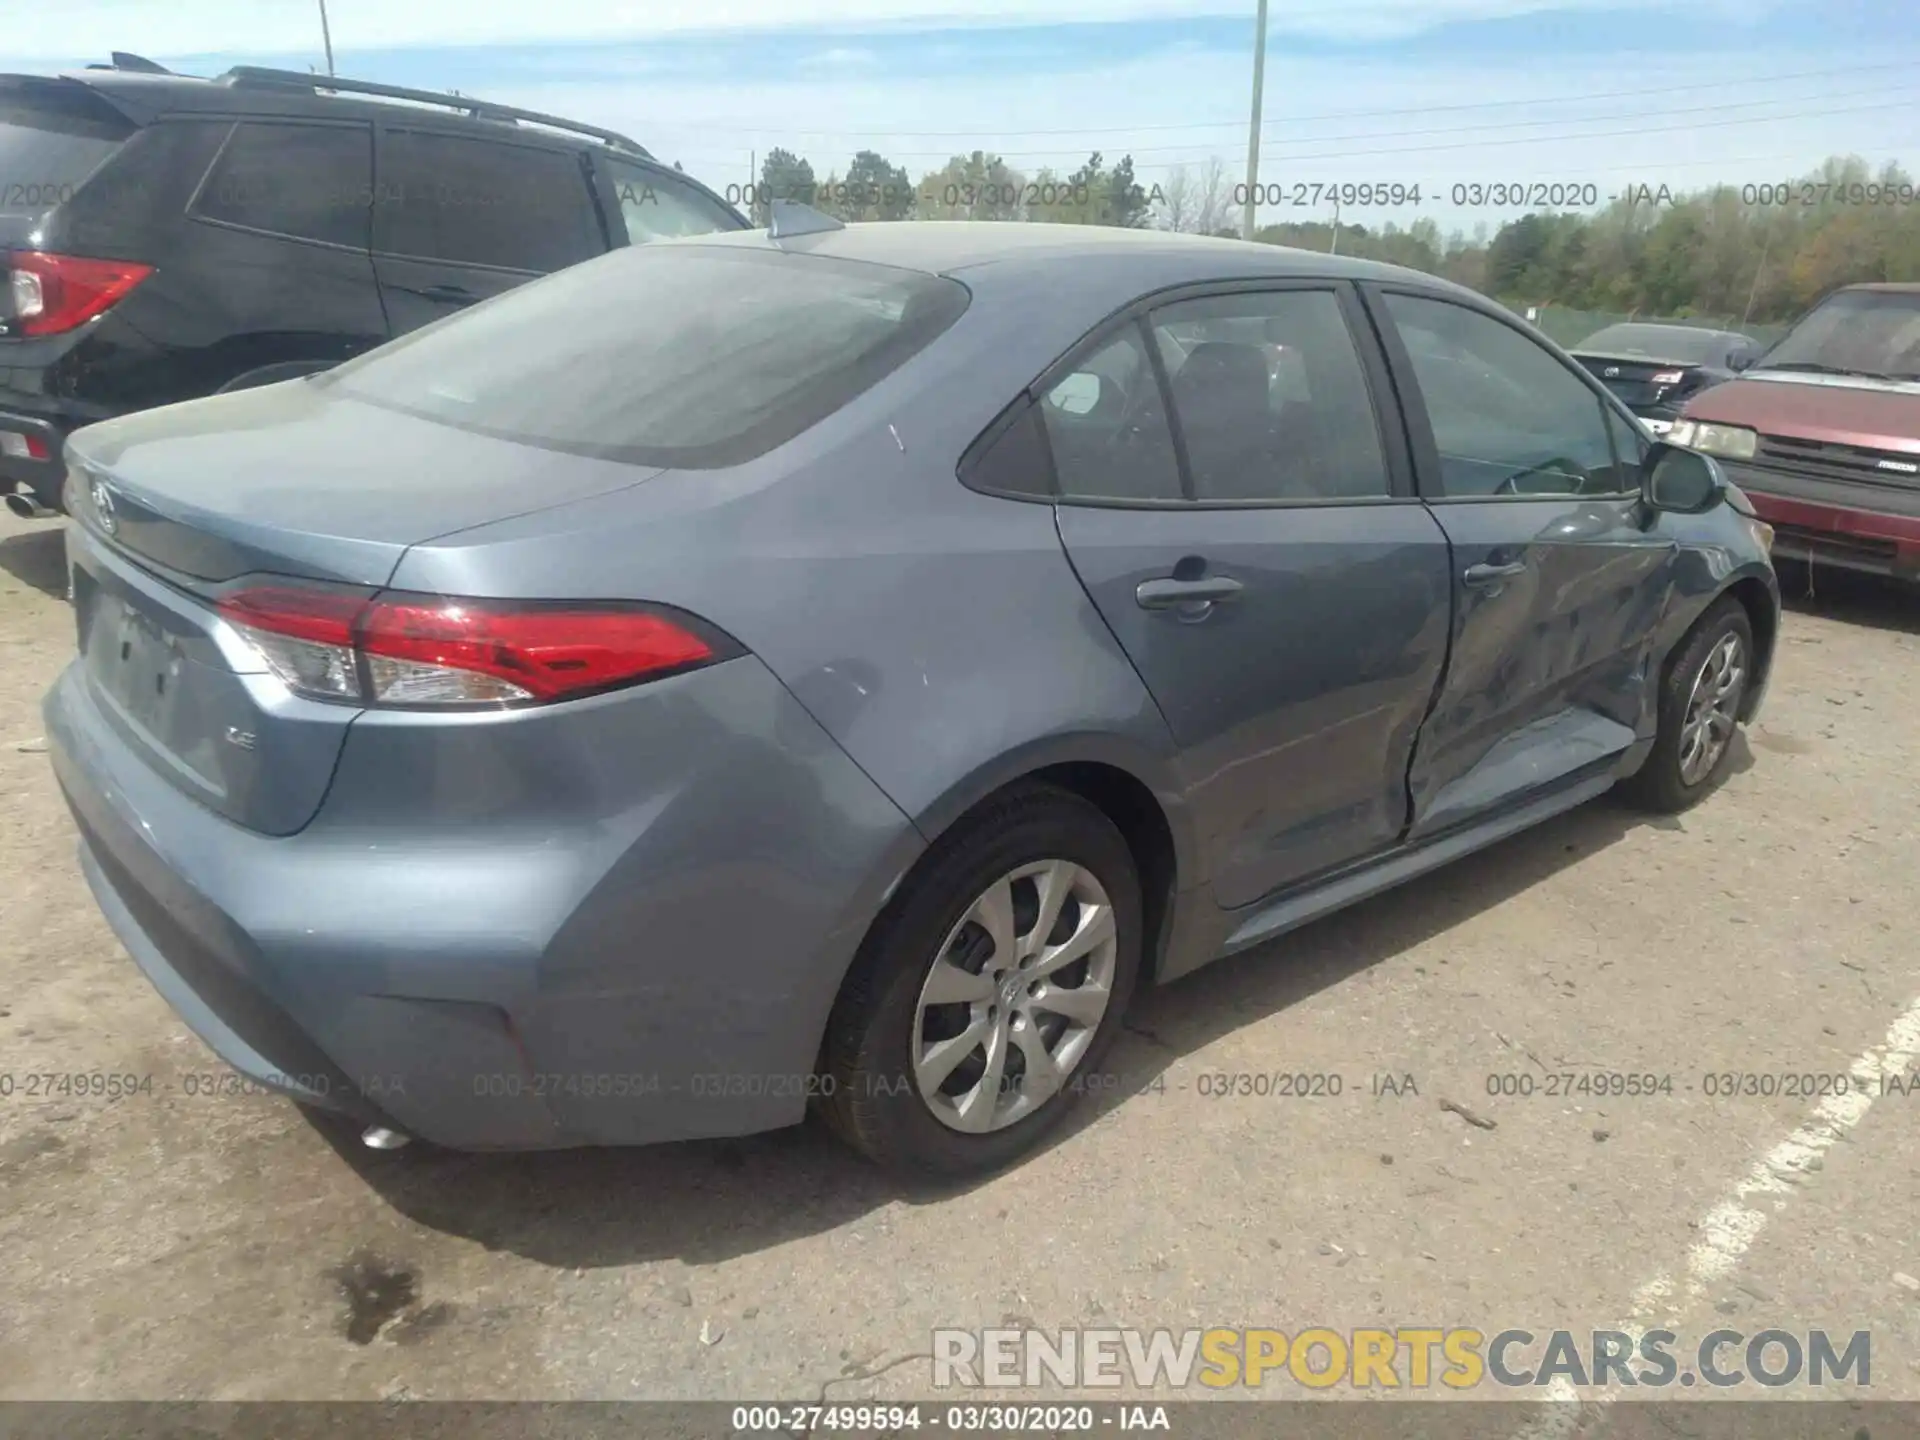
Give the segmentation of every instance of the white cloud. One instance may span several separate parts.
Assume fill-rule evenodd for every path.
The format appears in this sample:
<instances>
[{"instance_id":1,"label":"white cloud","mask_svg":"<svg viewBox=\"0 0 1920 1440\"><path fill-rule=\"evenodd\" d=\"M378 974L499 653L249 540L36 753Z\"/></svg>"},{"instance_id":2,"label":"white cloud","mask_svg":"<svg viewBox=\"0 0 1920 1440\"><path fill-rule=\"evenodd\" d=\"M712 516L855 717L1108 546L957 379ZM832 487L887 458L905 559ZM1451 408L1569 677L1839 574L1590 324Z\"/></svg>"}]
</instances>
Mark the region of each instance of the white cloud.
<instances>
[{"instance_id":1,"label":"white cloud","mask_svg":"<svg viewBox=\"0 0 1920 1440\"><path fill-rule=\"evenodd\" d=\"M837 27L859 30L1108 21L1230 15L1253 8L1233 0L811 0L801 8L780 0L547 0L535 5L506 0L327 0L336 49L612 40L727 31ZM156 56L319 50L318 8L308 0L66 0L55 24L10 26L4 44L8 63L126 50ZM1558 10L1656 8L1673 0L1285 0L1269 9L1273 33L1352 38L1388 38L1418 33L1448 23ZM1740 0L1740 13L1771 9L1779 0Z\"/></svg>"},{"instance_id":2,"label":"white cloud","mask_svg":"<svg viewBox=\"0 0 1920 1440\"><path fill-rule=\"evenodd\" d=\"M825 50L803 54L794 63L796 69L803 73L840 74L875 70L882 63L879 55L872 50L849 47L834 47Z\"/></svg>"}]
</instances>

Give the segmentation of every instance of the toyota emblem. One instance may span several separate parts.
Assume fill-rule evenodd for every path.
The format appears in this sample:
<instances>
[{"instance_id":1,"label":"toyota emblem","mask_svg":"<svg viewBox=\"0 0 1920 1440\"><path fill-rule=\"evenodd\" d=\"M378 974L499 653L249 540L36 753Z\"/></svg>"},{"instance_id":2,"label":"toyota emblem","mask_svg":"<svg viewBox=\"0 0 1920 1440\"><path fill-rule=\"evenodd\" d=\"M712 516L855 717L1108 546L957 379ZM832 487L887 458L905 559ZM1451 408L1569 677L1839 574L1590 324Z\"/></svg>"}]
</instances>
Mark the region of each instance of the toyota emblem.
<instances>
[{"instance_id":1,"label":"toyota emblem","mask_svg":"<svg viewBox=\"0 0 1920 1440\"><path fill-rule=\"evenodd\" d=\"M96 478L92 480L90 492L92 503L102 529L109 535L116 534L118 523L112 489L103 479Z\"/></svg>"}]
</instances>

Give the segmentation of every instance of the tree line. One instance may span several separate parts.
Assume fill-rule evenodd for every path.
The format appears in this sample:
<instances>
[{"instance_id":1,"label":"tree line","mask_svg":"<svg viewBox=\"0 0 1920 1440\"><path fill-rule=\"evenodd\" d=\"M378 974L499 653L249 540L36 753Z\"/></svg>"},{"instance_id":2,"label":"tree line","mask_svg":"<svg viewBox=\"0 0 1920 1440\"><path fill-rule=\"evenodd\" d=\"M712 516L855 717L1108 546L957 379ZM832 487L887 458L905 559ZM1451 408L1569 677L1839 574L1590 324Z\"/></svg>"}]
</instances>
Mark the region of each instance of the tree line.
<instances>
[{"instance_id":1,"label":"tree line","mask_svg":"<svg viewBox=\"0 0 1920 1440\"><path fill-rule=\"evenodd\" d=\"M1692 316L1769 323L1795 318L1835 285L1863 281L1920 281L1920 186L1896 163L1875 168L1858 156L1835 156L1805 175L1765 183L1717 184L1684 191L1638 184L1595 211L1528 212L1497 227L1443 233L1433 220L1379 224L1337 216L1261 226L1258 241L1377 259L1444 276L1513 305L1533 304L1682 318ZM1028 175L988 151L955 156L917 181L876 151L862 150L842 172L817 176L809 161L786 149L768 152L747 202L764 225L772 197L797 199L845 220L1025 220L1157 228L1237 237L1237 187L1222 161L1175 167L1151 186L1138 181L1131 155L1110 162L1098 151L1071 173L1044 168Z\"/></svg>"}]
</instances>

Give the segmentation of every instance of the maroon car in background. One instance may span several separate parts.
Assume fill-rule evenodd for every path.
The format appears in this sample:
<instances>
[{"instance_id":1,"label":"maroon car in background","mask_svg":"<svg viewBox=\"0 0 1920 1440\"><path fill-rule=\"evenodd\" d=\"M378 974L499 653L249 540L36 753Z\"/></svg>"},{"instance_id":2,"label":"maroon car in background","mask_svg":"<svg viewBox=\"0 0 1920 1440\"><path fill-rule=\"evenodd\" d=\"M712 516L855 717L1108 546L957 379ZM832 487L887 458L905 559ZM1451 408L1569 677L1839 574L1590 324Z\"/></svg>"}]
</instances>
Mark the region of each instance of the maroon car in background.
<instances>
[{"instance_id":1,"label":"maroon car in background","mask_svg":"<svg viewBox=\"0 0 1920 1440\"><path fill-rule=\"evenodd\" d=\"M1748 371L1691 399L1666 439L1716 456L1775 532L1774 557L1920 579L1920 284L1864 284L1845 287L1824 299Z\"/></svg>"}]
</instances>

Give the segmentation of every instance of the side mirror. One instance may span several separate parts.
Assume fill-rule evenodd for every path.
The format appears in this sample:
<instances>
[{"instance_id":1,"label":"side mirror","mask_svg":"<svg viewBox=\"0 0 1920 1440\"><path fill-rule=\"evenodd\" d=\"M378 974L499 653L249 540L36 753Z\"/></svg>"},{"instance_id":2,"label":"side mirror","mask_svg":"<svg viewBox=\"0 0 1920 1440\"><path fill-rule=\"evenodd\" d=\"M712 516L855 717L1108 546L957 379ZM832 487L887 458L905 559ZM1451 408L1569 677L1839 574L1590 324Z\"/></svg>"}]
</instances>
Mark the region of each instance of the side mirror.
<instances>
[{"instance_id":1,"label":"side mirror","mask_svg":"<svg viewBox=\"0 0 1920 1440\"><path fill-rule=\"evenodd\" d=\"M1727 481L1717 462L1702 453L1663 442L1656 442L1640 470L1642 500L1654 511L1684 514L1700 514L1712 509L1725 498Z\"/></svg>"},{"instance_id":2,"label":"side mirror","mask_svg":"<svg viewBox=\"0 0 1920 1440\"><path fill-rule=\"evenodd\" d=\"M1728 366L1731 371L1736 373L1744 371L1752 365L1754 358L1751 352L1743 351L1737 351L1728 356Z\"/></svg>"}]
</instances>

